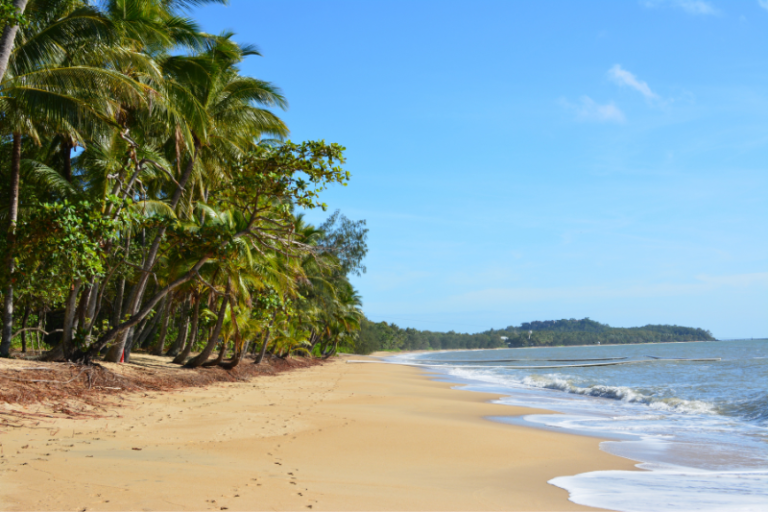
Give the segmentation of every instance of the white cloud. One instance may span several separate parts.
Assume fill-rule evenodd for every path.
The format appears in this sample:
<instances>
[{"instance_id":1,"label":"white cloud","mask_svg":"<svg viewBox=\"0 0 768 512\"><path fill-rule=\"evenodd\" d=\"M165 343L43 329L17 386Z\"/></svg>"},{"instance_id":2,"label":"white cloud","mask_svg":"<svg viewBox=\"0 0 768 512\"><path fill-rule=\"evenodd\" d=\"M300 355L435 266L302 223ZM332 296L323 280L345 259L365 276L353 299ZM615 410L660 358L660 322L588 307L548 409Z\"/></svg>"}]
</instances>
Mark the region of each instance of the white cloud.
<instances>
[{"instance_id":1,"label":"white cloud","mask_svg":"<svg viewBox=\"0 0 768 512\"><path fill-rule=\"evenodd\" d=\"M719 14L719 10L709 3L701 0L679 0L675 3L682 9L692 14L705 15L714 15Z\"/></svg>"},{"instance_id":2,"label":"white cloud","mask_svg":"<svg viewBox=\"0 0 768 512\"><path fill-rule=\"evenodd\" d=\"M622 86L627 86L641 93L648 100L658 99L658 97L650 88L646 82L638 80L632 73L624 69L618 64L615 64L608 72L609 77L618 84Z\"/></svg>"},{"instance_id":3,"label":"white cloud","mask_svg":"<svg viewBox=\"0 0 768 512\"><path fill-rule=\"evenodd\" d=\"M616 122L621 123L625 121L624 113L612 102L605 104L599 104L587 96L581 96L579 104L572 104L564 100L561 101L562 105L576 113L579 119L588 121L607 122Z\"/></svg>"},{"instance_id":4,"label":"white cloud","mask_svg":"<svg viewBox=\"0 0 768 512\"><path fill-rule=\"evenodd\" d=\"M758 0L758 2L759 6L768 11L768 0Z\"/></svg>"},{"instance_id":5,"label":"white cloud","mask_svg":"<svg viewBox=\"0 0 768 512\"><path fill-rule=\"evenodd\" d=\"M641 0L641 5L650 8L671 6L681 9L690 14L697 15L717 15L721 13L716 7L709 2L702 0ZM761 4L767 0L758 0Z\"/></svg>"}]
</instances>

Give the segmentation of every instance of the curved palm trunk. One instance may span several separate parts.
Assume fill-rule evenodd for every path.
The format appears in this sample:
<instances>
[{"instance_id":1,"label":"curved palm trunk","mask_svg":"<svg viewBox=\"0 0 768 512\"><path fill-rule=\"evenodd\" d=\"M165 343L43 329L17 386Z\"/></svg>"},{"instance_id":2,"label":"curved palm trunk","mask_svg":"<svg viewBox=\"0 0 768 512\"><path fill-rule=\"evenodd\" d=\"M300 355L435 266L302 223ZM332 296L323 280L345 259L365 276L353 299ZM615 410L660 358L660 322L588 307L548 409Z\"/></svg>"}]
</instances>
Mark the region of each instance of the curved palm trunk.
<instances>
[{"instance_id":1,"label":"curved palm trunk","mask_svg":"<svg viewBox=\"0 0 768 512\"><path fill-rule=\"evenodd\" d=\"M189 302L187 298L182 304L179 319L180 323L178 335L176 339L167 352L166 356L176 357L179 354L186 344L188 338L189 326Z\"/></svg>"},{"instance_id":2,"label":"curved palm trunk","mask_svg":"<svg viewBox=\"0 0 768 512\"><path fill-rule=\"evenodd\" d=\"M208 362L204 364L207 365L214 366L221 365L225 355L227 349L229 345L229 340L223 340L222 344L217 357L213 362Z\"/></svg>"},{"instance_id":3,"label":"curved palm trunk","mask_svg":"<svg viewBox=\"0 0 768 512\"><path fill-rule=\"evenodd\" d=\"M161 312L164 316L161 327L160 335L158 340L152 353L158 356L162 355L163 353L169 322L175 313L175 309L170 299L165 302L164 307L161 307Z\"/></svg>"},{"instance_id":4,"label":"curved palm trunk","mask_svg":"<svg viewBox=\"0 0 768 512\"><path fill-rule=\"evenodd\" d=\"M251 341L249 339L244 345L241 351L237 356L236 360L232 366L233 367L237 366L244 359L247 354L249 350Z\"/></svg>"},{"instance_id":5,"label":"curved palm trunk","mask_svg":"<svg viewBox=\"0 0 768 512\"><path fill-rule=\"evenodd\" d=\"M125 357L124 362L129 363L133 347L140 348L143 346L147 339L154 336L157 331L161 313L162 313L162 304L155 316L149 321L145 320L145 324L142 329L136 332L130 343L126 344L125 351Z\"/></svg>"},{"instance_id":6,"label":"curved palm trunk","mask_svg":"<svg viewBox=\"0 0 768 512\"><path fill-rule=\"evenodd\" d=\"M13 49L15 37L19 28L18 25L9 25L5 27L0 38L0 82L6 73L11 53ZM13 0L13 6L20 14L24 13L28 0Z\"/></svg>"},{"instance_id":7,"label":"curved palm trunk","mask_svg":"<svg viewBox=\"0 0 768 512\"><path fill-rule=\"evenodd\" d=\"M155 296L148 300L142 309L130 318L121 324L109 330L105 333L85 352L76 354L77 360L83 363L89 364L93 359L107 344L116 339L121 332L134 326L141 322L164 297L169 293L185 283L193 279L197 274L200 268L209 260L210 256L207 255L202 258L186 273L155 294Z\"/></svg>"},{"instance_id":8,"label":"curved palm trunk","mask_svg":"<svg viewBox=\"0 0 768 512\"><path fill-rule=\"evenodd\" d=\"M101 287L102 283L99 281L95 281L87 307L86 316L89 319L87 329L89 338L96 321L96 318L101 310L100 305L103 298L103 288Z\"/></svg>"},{"instance_id":9,"label":"curved palm trunk","mask_svg":"<svg viewBox=\"0 0 768 512\"><path fill-rule=\"evenodd\" d=\"M60 343L55 347L44 355L42 359L48 361L60 361L69 359L75 351L72 343L75 319L75 313L77 308L79 292L82 286L82 279L77 279L71 286L65 305L65 311L62 338Z\"/></svg>"},{"instance_id":10,"label":"curved palm trunk","mask_svg":"<svg viewBox=\"0 0 768 512\"><path fill-rule=\"evenodd\" d=\"M275 319L275 315L274 313L272 319L265 333L264 340L262 344L261 349L254 363L257 364L261 364L266 353L267 348L269 343L271 329Z\"/></svg>"},{"instance_id":11,"label":"curved palm trunk","mask_svg":"<svg viewBox=\"0 0 768 512\"><path fill-rule=\"evenodd\" d=\"M218 340L222 328L227 306L229 302L228 298L231 291L231 281L229 278L227 282L226 292L222 300L222 302L218 316L217 322L206 346L200 354L188 362L185 366L191 368L195 368L200 366L207 362Z\"/></svg>"},{"instance_id":12,"label":"curved palm trunk","mask_svg":"<svg viewBox=\"0 0 768 512\"><path fill-rule=\"evenodd\" d=\"M87 313L87 308L92 292L92 286L86 285L82 291L75 314L75 318L73 326L73 329L82 329L86 327L85 320Z\"/></svg>"},{"instance_id":13,"label":"curved palm trunk","mask_svg":"<svg viewBox=\"0 0 768 512\"><path fill-rule=\"evenodd\" d=\"M200 303L201 301L199 296L193 296L194 306L191 328L191 332L188 341L181 352L176 356L172 362L175 364L184 364L190 353L196 341L196 337L198 329Z\"/></svg>"},{"instance_id":14,"label":"curved palm trunk","mask_svg":"<svg viewBox=\"0 0 768 512\"><path fill-rule=\"evenodd\" d=\"M312 354L313 356L315 347L319 342L321 338L320 337L317 333L314 327L311 331L309 342L310 342L310 347L308 351L311 356Z\"/></svg>"},{"instance_id":15,"label":"curved palm trunk","mask_svg":"<svg viewBox=\"0 0 768 512\"><path fill-rule=\"evenodd\" d=\"M139 311L149 278L152 269L156 262L161 242L165 234L167 227L164 226L159 229L148 252L139 281L136 285L135 291L131 296L128 311L134 321ZM180 201L187 183L191 177L201 144L196 138L194 151L179 181L171 201L170 206L173 210L177 207ZM126 335L120 335L117 339L113 353L120 354L124 349L126 339Z\"/></svg>"},{"instance_id":16,"label":"curved palm trunk","mask_svg":"<svg viewBox=\"0 0 768 512\"><path fill-rule=\"evenodd\" d=\"M241 348L240 352L233 355L233 359L227 363L219 365L226 369L232 369L238 366L243 360L247 354L250 348L251 340L245 342Z\"/></svg>"},{"instance_id":17,"label":"curved palm trunk","mask_svg":"<svg viewBox=\"0 0 768 512\"><path fill-rule=\"evenodd\" d=\"M223 352L221 353L217 362L223 369L232 369L239 365L247 352L248 348L250 342L241 343L242 339L237 320L234 308L235 303L233 299L231 299L231 317L233 320L235 335L235 339L233 349L233 356L231 360L226 363L222 363L223 356Z\"/></svg>"},{"instance_id":18,"label":"curved palm trunk","mask_svg":"<svg viewBox=\"0 0 768 512\"><path fill-rule=\"evenodd\" d=\"M3 322L2 337L0 341L0 357L9 357L11 344L13 321L13 275L15 268L14 256L15 248L15 232L18 215L19 187L21 148L21 137L20 133L13 133L13 142L10 191L9 218L9 223L7 231L7 258L6 263L8 282L5 291L3 314Z\"/></svg>"},{"instance_id":19,"label":"curved palm trunk","mask_svg":"<svg viewBox=\"0 0 768 512\"><path fill-rule=\"evenodd\" d=\"M338 347L338 340L339 339L335 340L332 346L330 351L324 356L325 360L335 355L337 351Z\"/></svg>"}]
</instances>

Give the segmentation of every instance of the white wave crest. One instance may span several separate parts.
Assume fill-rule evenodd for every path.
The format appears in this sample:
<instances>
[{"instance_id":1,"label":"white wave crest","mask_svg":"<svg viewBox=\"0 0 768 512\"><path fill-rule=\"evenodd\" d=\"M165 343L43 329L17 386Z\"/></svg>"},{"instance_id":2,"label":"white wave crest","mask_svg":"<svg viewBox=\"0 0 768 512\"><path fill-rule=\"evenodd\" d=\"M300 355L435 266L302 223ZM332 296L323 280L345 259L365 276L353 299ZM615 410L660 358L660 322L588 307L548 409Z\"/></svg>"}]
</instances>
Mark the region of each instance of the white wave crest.
<instances>
[{"instance_id":1,"label":"white wave crest","mask_svg":"<svg viewBox=\"0 0 768 512\"><path fill-rule=\"evenodd\" d=\"M523 378L521 383L530 387L559 390L574 394L619 400L626 403L638 403L647 405L654 410L678 412L696 414L717 414L715 407L707 402L674 398L659 398L645 395L631 388L622 386L594 385L586 387L579 387L571 381L558 376L531 375Z\"/></svg>"},{"instance_id":2,"label":"white wave crest","mask_svg":"<svg viewBox=\"0 0 768 512\"><path fill-rule=\"evenodd\" d=\"M457 377L509 387L519 387L557 390L578 395L618 400L625 403L642 404L661 412L674 412L690 414L718 414L716 407L708 402L693 400L686 400L672 397L668 398L660 398L646 395L629 387L602 385L579 386L575 379L569 379L559 375L541 375L537 374L526 376L521 379L508 375L501 375L490 371L455 368L450 370L449 374Z\"/></svg>"}]
</instances>

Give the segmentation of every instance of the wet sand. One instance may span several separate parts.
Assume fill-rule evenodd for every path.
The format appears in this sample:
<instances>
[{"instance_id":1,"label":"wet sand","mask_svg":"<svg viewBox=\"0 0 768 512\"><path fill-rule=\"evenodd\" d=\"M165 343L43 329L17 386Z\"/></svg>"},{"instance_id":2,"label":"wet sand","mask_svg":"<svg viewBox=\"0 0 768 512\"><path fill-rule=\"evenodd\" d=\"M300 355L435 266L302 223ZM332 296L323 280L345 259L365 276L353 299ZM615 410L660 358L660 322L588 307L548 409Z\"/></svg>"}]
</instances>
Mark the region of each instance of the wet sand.
<instances>
[{"instance_id":1,"label":"wet sand","mask_svg":"<svg viewBox=\"0 0 768 512\"><path fill-rule=\"evenodd\" d=\"M348 364L341 358L329 364L258 378L246 383L224 384L173 392L127 395L123 406L106 411L110 418L81 420L59 419L21 428L7 428L0 435L0 509L9 510L594 510L569 502L567 492L546 483L553 477L607 469L634 469L633 462L600 452L598 439L498 423L483 418L547 412L488 403L495 395L449 389L451 385L430 380L421 369L390 365Z\"/></svg>"}]
</instances>

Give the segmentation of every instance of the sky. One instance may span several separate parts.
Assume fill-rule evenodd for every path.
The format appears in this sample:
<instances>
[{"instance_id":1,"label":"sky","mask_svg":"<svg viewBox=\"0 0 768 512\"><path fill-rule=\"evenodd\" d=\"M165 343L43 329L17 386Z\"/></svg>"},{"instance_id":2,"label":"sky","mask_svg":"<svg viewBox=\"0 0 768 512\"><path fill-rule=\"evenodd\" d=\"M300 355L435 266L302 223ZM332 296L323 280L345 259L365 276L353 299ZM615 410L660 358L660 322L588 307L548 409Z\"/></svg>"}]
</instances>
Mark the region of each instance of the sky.
<instances>
[{"instance_id":1,"label":"sky","mask_svg":"<svg viewBox=\"0 0 768 512\"><path fill-rule=\"evenodd\" d=\"M318 224L336 208L352 220L365 219L369 228L367 273L352 280L363 299L363 310L369 319L436 331L476 332L537 320L586 317L618 327L665 323L706 328L719 338L768 337L768 0L484 1L286 1L230 0L229 5L198 8L192 14L207 32L235 31L237 41L257 44L263 56L246 59L241 71L281 87L291 107L281 114L296 141L321 139L345 145L351 183L324 192L329 212L311 211L307 218Z\"/></svg>"}]
</instances>

